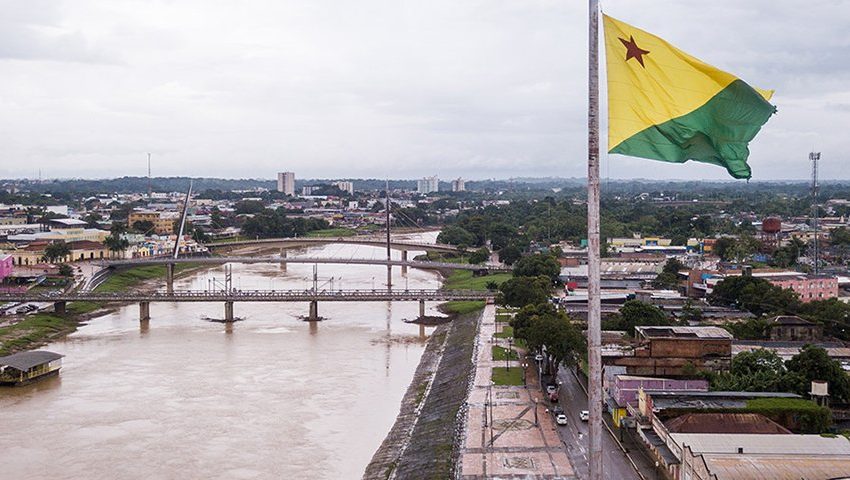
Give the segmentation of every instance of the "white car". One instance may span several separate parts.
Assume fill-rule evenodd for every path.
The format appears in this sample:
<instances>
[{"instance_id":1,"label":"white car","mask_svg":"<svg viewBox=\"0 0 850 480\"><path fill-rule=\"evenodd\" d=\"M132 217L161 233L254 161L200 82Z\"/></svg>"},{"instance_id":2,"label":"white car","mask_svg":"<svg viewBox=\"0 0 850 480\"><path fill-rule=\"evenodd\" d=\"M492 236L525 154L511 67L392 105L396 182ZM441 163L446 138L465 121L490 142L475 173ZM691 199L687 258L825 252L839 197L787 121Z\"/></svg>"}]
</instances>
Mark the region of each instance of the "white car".
<instances>
[{"instance_id":1,"label":"white car","mask_svg":"<svg viewBox=\"0 0 850 480\"><path fill-rule=\"evenodd\" d=\"M559 425L567 425L567 417L564 413L560 413L555 416L556 422Z\"/></svg>"},{"instance_id":2,"label":"white car","mask_svg":"<svg viewBox=\"0 0 850 480\"><path fill-rule=\"evenodd\" d=\"M585 410L582 410L580 413L580 420L584 422L590 421L589 420L589 411Z\"/></svg>"}]
</instances>

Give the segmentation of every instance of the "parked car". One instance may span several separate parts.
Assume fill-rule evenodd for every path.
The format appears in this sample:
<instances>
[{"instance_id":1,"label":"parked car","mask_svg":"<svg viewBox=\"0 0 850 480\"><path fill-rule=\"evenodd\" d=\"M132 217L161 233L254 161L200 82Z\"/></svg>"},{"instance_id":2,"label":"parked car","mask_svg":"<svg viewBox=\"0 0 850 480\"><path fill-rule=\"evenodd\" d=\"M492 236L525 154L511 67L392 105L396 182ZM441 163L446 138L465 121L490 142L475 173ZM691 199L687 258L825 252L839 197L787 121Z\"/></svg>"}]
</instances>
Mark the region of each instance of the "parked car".
<instances>
[{"instance_id":1,"label":"parked car","mask_svg":"<svg viewBox=\"0 0 850 480\"><path fill-rule=\"evenodd\" d=\"M589 420L589 411L585 410L582 410L580 413L580 420L584 422L590 421Z\"/></svg>"},{"instance_id":2,"label":"parked car","mask_svg":"<svg viewBox=\"0 0 850 480\"><path fill-rule=\"evenodd\" d=\"M542 362L544 358L542 354L537 354L535 357L535 361L540 362Z\"/></svg>"},{"instance_id":3,"label":"parked car","mask_svg":"<svg viewBox=\"0 0 850 480\"><path fill-rule=\"evenodd\" d=\"M34 305L30 304L26 304L17 308L15 311L18 314L26 314L38 309L38 307Z\"/></svg>"},{"instance_id":4,"label":"parked car","mask_svg":"<svg viewBox=\"0 0 850 480\"><path fill-rule=\"evenodd\" d=\"M549 384L548 386L547 384L546 390L547 394L551 394L552 393L557 392L558 388L557 385L553 384Z\"/></svg>"}]
</instances>

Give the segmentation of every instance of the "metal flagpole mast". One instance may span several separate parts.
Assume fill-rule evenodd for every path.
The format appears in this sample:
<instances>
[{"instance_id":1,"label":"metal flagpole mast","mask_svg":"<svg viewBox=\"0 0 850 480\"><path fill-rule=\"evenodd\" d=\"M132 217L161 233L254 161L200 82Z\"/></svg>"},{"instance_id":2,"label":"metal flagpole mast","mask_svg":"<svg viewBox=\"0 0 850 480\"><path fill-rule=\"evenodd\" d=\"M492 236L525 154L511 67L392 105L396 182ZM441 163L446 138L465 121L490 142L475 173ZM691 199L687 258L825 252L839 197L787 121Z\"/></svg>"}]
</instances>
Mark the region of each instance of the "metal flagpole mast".
<instances>
[{"instance_id":1,"label":"metal flagpole mast","mask_svg":"<svg viewBox=\"0 0 850 480\"><path fill-rule=\"evenodd\" d=\"M601 349L600 260L600 213L599 154L599 117L598 23L599 17L598 0L589 0L589 37L588 140L588 312L587 330L589 371L588 401L589 407L589 466L590 480L602 480L602 446Z\"/></svg>"}]
</instances>

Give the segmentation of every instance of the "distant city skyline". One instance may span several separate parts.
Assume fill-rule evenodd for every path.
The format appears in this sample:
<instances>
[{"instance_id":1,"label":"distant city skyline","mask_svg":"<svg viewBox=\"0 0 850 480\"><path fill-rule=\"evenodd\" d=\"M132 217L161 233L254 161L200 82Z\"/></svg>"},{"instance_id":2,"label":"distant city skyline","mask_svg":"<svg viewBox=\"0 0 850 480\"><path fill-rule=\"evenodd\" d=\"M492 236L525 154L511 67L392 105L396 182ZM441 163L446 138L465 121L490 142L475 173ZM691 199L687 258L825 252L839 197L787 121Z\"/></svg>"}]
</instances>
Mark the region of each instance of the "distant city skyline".
<instances>
[{"instance_id":1,"label":"distant city skyline","mask_svg":"<svg viewBox=\"0 0 850 480\"><path fill-rule=\"evenodd\" d=\"M151 4L60 0L46 3L6 2L0 25L0 87L6 93L0 113L0 178L56 178L108 178L146 175L149 151L154 176L274 177L282 161L301 178L420 178L438 172L441 177L473 179L530 176L582 177L586 170L586 5L580 2L506 0L497 4L440 0L399 6L371 0L348 5L326 0L216 4L194 0ZM756 86L775 89L778 112L751 145L752 181L808 178L810 150L822 151L821 178L848 179L845 125L850 124L850 65L844 62L850 9L845 2L815 0L804 7L790 0L714 1L659 0L651 2L605 1L605 12L659 35L701 59L736 74ZM680 165L602 154L602 178L725 180L724 169L692 163Z\"/></svg>"}]
</instances>

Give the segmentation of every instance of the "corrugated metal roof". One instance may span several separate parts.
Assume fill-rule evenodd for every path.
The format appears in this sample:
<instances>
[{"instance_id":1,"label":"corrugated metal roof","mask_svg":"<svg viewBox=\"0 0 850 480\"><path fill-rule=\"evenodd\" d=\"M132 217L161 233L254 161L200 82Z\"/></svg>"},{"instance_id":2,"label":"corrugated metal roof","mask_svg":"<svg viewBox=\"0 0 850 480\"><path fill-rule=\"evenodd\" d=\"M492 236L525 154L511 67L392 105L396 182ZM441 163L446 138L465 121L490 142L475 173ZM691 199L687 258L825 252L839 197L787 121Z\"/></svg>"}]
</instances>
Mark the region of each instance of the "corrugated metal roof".
<instances>
[{"instance_id":1,"label":"corrugated metal roof","mask_svg":"<svg viewBox=\"0 0 850 480\"><path fill-rule=\"evenodd\" d=\"M820 456L839 456L846 455L850 460L850 442L842 436L836 437L823 437L819 435L791 435L747 434L725 435L713 434L672 433L671 436L677 444L690 447L695 453L710 454L738 454L739 448L743 448L743 455L803 455L815 457Z\"/></svg>"},{"instance_id":2,"label":"corrugated metal roof","mask_svg":"<svg viewBox=\"0 0 850 480\"><path fill-rule=\"evenodd\" d=\"M711 472L720 480L834 480L850 478L850 457L814 457L808 458L804 456L762 456L756 457L745 455L709 455L705 456L706 463Z\"/></svg>"},{"instance_id":3,"label":"corrugated metal roof","mask_svg":"<svg viewBox=\"0 0 850 480\"><path fill-rule=\"evenodd\" d=\"M29 351L27 352L22 352L0 358L0 366L9 366L16 369L24 371L37 365L44 364L63 357L63 355L57 353L46 351Z\"/></svg>"},{"instance_id":4,"label":"corrugated metal roof","mask_svg":"<svg viewBox=\"0 0 850 480\"><path fill-rule=\"evenodd\" d=\"M792 432L784 427L762 415L754 413L688 413L668 421L665 425L670 433L752 434L791 434Z\"/></svg>"}]
</instances>

